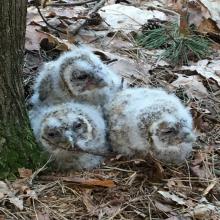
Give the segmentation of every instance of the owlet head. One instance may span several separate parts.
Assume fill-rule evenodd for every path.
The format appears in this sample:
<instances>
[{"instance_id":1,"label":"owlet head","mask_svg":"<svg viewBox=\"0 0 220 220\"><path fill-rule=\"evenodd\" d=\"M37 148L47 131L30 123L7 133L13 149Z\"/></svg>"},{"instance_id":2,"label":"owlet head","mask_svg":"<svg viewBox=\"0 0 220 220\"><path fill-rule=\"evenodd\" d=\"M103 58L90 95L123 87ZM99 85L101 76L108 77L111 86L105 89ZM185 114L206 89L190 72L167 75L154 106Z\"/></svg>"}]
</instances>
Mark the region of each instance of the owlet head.
<instances>
[{"instance_id":1,"label":"owlet head","mask_svg":"<svg viewBox=\"0 0 220 220\"><path fill-rule=\"evenodd\" d=\"M105 81L104 74L102 74L102 67L99 68L99 66L95 65L91 62L90 61L88 57L80 57L79 59L75 59L71 58L67 61L61 67L61 78L64 84L64 86L68 89L72 96L77 96L83 94L83 93L92 92L96 90L101 89L106 86L108 86L107 82Z\"/></svg>"},{"instance_id":2,"label":"owlet head","mask_svg":"<svg viewBox=\"0 0 220 220\"><path fill-rule=\"evenodd\" d=\"M61 114L60 112L55 112L54 114L46 118L42 125L41 134L41 143L45 146L52 150L58 149L58 148L66 150L70 150L78 152L82 152L86 148L88 148L88 143L92 140L95 133L94 129L92 127L91 123L85 118L83 116L72 113L65 113Z\"/></svg>"},{"instance_id":3,"label":"owlet head","mask_svg":"<svg viewBox=\"0 0 220 220\"><path fill-rule=\"evenodd\" d=\"M153 143L151 144L153 145L152 149L156 151L158 155L159 159L161 159L167 161L180 161L184 160L191 151L192 147L192 144L195 140L195 135L194 135L191 127L188 127L187 123L183 120L178 119L173 115L165 115L162 119L156 122L154 122L150 128L151 138Z\"/></svg>"}]
</instances>

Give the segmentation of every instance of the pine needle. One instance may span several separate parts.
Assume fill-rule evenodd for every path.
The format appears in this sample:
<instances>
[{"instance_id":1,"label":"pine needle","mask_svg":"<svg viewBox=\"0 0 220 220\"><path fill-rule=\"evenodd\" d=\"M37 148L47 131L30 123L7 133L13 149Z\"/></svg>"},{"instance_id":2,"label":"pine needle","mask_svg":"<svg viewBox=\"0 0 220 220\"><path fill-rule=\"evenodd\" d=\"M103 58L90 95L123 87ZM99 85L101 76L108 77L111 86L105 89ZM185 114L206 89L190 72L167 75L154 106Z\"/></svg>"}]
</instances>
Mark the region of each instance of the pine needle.
<instances>
[{"instance_id":1,"label":"pine needle","mask_svg":"<svg viewBox=\"0 0 220 220\"><path fill-rule=\"evenodd\" d=\"M137 37L136 42L141 46L148 49L165 49L165 51L162 55L162 58L164 58L173 64L179 65L188 64L190 60L198 60L207 57L210 53L210 47L211 43L209 39L199 35L191 34L192 32L191 30L188 35L184 35L180 33L179 28L177 24L170 24L151 30L144 31L141 35Z\"/></svg>"}]
</instances>

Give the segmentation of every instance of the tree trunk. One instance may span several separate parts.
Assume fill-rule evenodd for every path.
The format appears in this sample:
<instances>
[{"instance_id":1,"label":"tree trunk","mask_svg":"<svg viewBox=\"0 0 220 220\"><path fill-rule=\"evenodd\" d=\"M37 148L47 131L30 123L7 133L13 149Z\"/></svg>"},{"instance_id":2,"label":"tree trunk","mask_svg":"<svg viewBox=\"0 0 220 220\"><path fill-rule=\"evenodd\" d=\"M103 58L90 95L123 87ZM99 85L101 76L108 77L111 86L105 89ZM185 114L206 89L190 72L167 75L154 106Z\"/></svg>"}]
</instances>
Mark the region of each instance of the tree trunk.
<instances>
[{"instance_id":1,"label":"tree trunk","mask_svg":"<svg viewBox=\"0 0 220 220\"><path fill-rule=\"evenodd\" d=\"M18 168L24 167L29 168L34 168L39 164L40 156L40 152L35 142L34 137L30 128L27 113L25 107L25 103L22 82L22 73L24 49L26 18L26 0L9 0L5 1L1 1L0 8L0 28L1 26L0 35L0 178L7 177L12 174L16 173Z\"/></svg>"}]
</instances>

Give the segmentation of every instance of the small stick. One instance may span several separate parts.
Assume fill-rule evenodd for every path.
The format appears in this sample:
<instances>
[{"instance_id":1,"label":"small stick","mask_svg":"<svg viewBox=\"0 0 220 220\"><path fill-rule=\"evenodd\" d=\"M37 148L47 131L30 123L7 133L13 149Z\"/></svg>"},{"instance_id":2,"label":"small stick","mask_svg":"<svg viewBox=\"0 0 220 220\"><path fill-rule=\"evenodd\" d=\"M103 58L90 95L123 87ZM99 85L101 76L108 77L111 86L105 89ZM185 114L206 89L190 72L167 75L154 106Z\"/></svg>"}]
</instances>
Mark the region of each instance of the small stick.
<instances>
[{"instance_id":1,"label":"small stick","mask_svg":"<svg viewBox=\"0 0 220 220\"><path fill-rule=\"evenodd\" d=\"M90 16L92 14L98 11L104 4L106 0L102 0L98 2L97 3L94 7L88 14L88 18L84 20L77 25L71 30L68 32L72 35L75 36L84 25L86 24L87 20Z\"/></svg>"},{"instance_id":2,"label":"small stick","mask_svg":"<svg viewBox=\"0 0 220 220\"><path fill-rule=\"evenodd\" d=\"M46 169L47 164L51 162L52 161L52 157L51 156L48 160L41 168L37 170L33 173L28 181L28 183L31 187L34 179L38 174Z\"/></svg>"},{"instance_id":3,"label":"small stick","mask_svg":"<svg viewBox=\"0 0 220 220\"><path fill-rule=\"evenodd\" d=\"M46 20L41 12L39 7L37 3L35 5L40 16L47 26L50 27L50 28L55 30L61 33L66 34L66 31L64 31L52 26L52 25L47 22L47 20Z\"/></svg>"},{"instance_id":4,"label":"small stick","mask_svg":"<svg viewBox=\"0 0 220 220\"><path fill-rule=\"evenodd\" d=\"M77 177L79 176L68 177L62 176L64 177L47 176L40 176L39 179L43 181L62 181L64 182L76 184L88 186L97 186L111 188L116 186L116 185L113 180L107 179L101 179L87 178Z\"/></svg>"},{"instance_id":5,"label":"small stick","mask_svg":"<svg viewBox=\"0 0 220 220\"><path fill-rule=\"evenodd\" d=\"M78 6L83 5L89 3L95 2L97 0L88 0L86 1L79 2L73 3L52 3L46 4L46 8L47 6L58 7L62 6L65 7Z\"/></svg>"},{"instance_id":6,"label":"small stick","mask_svg":"<svg viewBox=\"0 0 220 220\"><path fill-rule=\"evenodd\" d=\"M173 15L177 17L177 23L179 27L180 25L180 14L174 11L167 9L155 6L152 6L148 7L149 10L154 9L152 10L157 10L162 12L167 13L171 15Z\"/></svg>"}]
</instances>

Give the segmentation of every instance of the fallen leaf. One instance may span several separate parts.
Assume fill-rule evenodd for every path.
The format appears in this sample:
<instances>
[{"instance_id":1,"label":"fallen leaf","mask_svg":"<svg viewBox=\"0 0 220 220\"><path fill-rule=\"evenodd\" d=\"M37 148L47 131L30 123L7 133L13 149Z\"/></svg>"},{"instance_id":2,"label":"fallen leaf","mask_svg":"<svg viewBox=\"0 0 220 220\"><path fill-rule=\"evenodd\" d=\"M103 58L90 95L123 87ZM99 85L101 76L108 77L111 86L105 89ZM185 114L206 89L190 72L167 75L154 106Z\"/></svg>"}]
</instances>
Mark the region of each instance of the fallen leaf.
<instances>
[{"instance_id":1,"label":"fallen leaf","mask_svg":"<svg viewBox=\"0 0 220 220\"><path fill-rule=\"evenodd\" d=\"M50 218L48 214L46 213L44 213L37 211L36 216L32 219L35 220L50 220Z\"/></svg>"},{"instance_id":2,"label":"fallen leaf","mask_svg":"<svg viewBox=\"0 0 220 220\"><path fill-rule=\"evenodd\" d=\"M174 81L171 84L177 88L182 87L183 87L188 97L192 98L196 98L198 99L203 98L208 96L208 92L204 85L203 85L201 77L197 75L188 76L181 74L174 74L178 76L178 78Z\"/></svg>"},{"instance_id":3,"label":"fallen leaf","mask_svg":"<svg viewBox=\"0 0 220 220\"><path fill-rule=\"evenodd\" d=\"M220 60L214 60L210 61L206 59L205 60L201 60L196 63L195 63L190 66L185 66L181 67L181 70L185 70L196 71L198 74L207 79L212 79L218 83L218 86L220 86Z\"/></svg>"},{"instance_id":4,"label":"fallen leaf","mask_svg":"<svg viewBox=\"0 0 220 220\"><path fill-rule=\"evenodd\" d=\"M4 195L1 191L0 194L0 199L4 198Z\"/></svg>"},{"instance_id":5,"label":"fallen leaf","mask_svg":"<svg viewBox=\"0 0 220 220\"><path fill-rule=\"evenodd\" d=\"M199 27L204 20L210 18L210 14L206 7L198 1L196 1L192 0L194 1L189 1L188 7L189 19L188 18L190 26L192 24L193 24L197 27Z\"/></svg>"},{"instance_id":6,"label":"fallen leaf","mask_svg":"<svg viewBox=\"0 0 220 220\"><path fill-rule=\"evenodd\" d=\"M171 212L172 210L171 206L167 205L168 204L163 204L157 201L155 201L154 205L156 206L154 207L158 207L156 208L163 212Z\"/></svg>"},{"instance_id":7,"label":"fallen leaf","mask_svg":"<svg viewBox=\"0 0 220 220\"><path fill-rule=\"evenodd\" d=\"M6 194L10 191L6 183L2 181L0 181L0 193Z\"/></svg>"},{"instance_id":8,"label":"fallen leaf","mask_svg":"<svg viewBox=\"0 0 220 220\"><path fill-rule=\"evenodd\" d=\"M219 208L218 208L211 204L198 204L193 210L191 213L192 217L199 220L203 220L212 219L213 214L214 215L218 215L219 218L218 219L220 218L220 212ZM217 218L215 219L217 220Z\"/></svg>"},{"instance_id":9,"label":"fallen leaf","mask_svg":"<svg viewBox=\"0 0 220 220\"><path fill-rule=\"evenodd\" d=\"M47 34L49 43L53 44L57 50L63 51L67 51L71 49L72 47L72 46L67 40L61 39L57 37L56 37L53 35L48 33L44 33Z\"/></svg>"},{"instance_id":10,"label":"fallen leaf","mask_svg":"<svg viewBox=\"0 0 220 220\"><path fill-rule=\"evenodd\" d=\"M198 165L191 167L191 170L195 176L197 176L201 178L207 178L207 179L211 178L211 174L207 167L203 165Z\"/></svg>"},{"instance_id":11,"label":"fallen leaf","mask_svg":"<svg viewBox=\"0 0 220 220\"><path fill-rule=\"evenodd\" d=\"M154 156L156 156L151 152L150 151L147 155L146 160L147 160L149 165L151 168L151 172L148 173L149 177L152 181L161 181L165 176L164 169L161 164L158 160L156 160Z\"/></svg>"},{"instance_id":12,"label":"fallen leaf","mask_svg":"<svg viewBox=\"0 0 220 220\"><path fill-rule=\"evenodd\" d=\"M86 207L88 212L91 212L95 210L96 209L95 205L92 200L91 195L92 190L90 189L86 189L82 191L84 192L83 193L82 198L83 202Z\"/></svg>"},{"instance_id":13,"label":"fallen leaf","mask_svg":"<svg viewBox=\"0 0 220 220\"><path fill-rule=\"evenodd\" d=\"M120 211L121 207L119 206L109 206L111 207L106 207L102 208L102 207L97 210L96 212L99 212L98 219L104 219L104 216L107 215L109 220L110 218L111 220L112 215L114 217L116 212L117 213Z\"/></svg>"},{"instance_id":14,"label":"fallen leaf","mask_svg":"<svg viewBox=\"0 0 220 220\"><path fill-rule=\"evenodd\" d=\"M220 28L220 13L219 0L200 0L200 1L208 10L211 16L211 19L215 21L218 27Z\"/></svg>"},{"instance_id":15,"label":"fallen leaf","mask_svg":"<svg viewBox=\"0 0 220 220\"><path fill-rule=\"evenodd\" d=\"M24 206L23 208L23 200L17 197L13 197L9 198L10 203L15 205L19 210L23 210Z\"/></svg>"},{"instance_id":16,"label":"fallen leaf","mask_svg":"<svg viewBox=\"0 0 220 220\"><path fill-rule=\"evenodd\" d=\"M114 182L111 180L107 180L93 179L87 178L89 179L78 177L61 177L45 176L41 176L40 179L45 180L53 181L60 180L64 181L65 182L69 182L83 185L90 186L99 186L104 187L111 188L116 186Z\"/></svg>"},{"instance_id":17,"label":"fallen leaf","mask_svg":"<svg viewBox=\"0 0 220 220\"><path fill-rule=\"evenodd\" d=\"M111 69L121 76L130 84L134 84L135 82L139 83L143 83L145 85L149 84L149 79L148 81L149 74L148 72L151 68L152 67L148 64L142 62L138 63L137 63L133 60L129 58L123 57L119 58L114 58L117 59L116 61L109 64L110 69Z\"/></svg>"},{"instance_id":18,"label":"fallen leaf","mask_svg":"<svg viewBox=\"0 0 220 220\"><path fill-rule=\"evenodd\" d=\"M220 30L219 29L214 21L210 19L205 19L207 20L203 20L198 27L198 31L205 34L210 33L220 34Z\"/></svg>"},{"instance_id":19,"label":"fallen leaf","mask_svg":"<svg viewBox=\"0 0 220 220\"><path fill-rule=\"evenodd\" d=\"M84 185L93 186L99 186L111 188L116 186L112 180L105 180L91 179L75 178L74 177L73 182L79 183ZM67 181L66 177L64 180L65 181ZM71 178L70 181L72 181ZM69 182L69 179L68 180Z\"/></svg>"},{"instance_id":20,"label":"fallen leaf","mask_svg":"<svg viewBox=\"0 0 220 220\"><path fill-rule=\"evenodd\" d=\"M35 6L31 6L27 8L27 14L26 18L27 20L27 24L28 26L31 22L35 22L37 24L42 24L44 23L41 17L38 12L37 8Z\"/></svg>"},{"instance_id":21,"label":"fallen leaf","mask_svg":"<svg viewBox=\"0 0 220 220\"><path fill-rule=\"evenodd\" d=\"M42 29L41 28L40 26L32 25L27 25L26 30L25 45L25 49L31 51L35 50L39 50L40 48L40 41L44 38L48 36L46 33L37 31L38 30Z\"/></svg>"},{"instance_id":22,"label":"fallen leaf","mask_svg":"<svg viewBox=\"0 0 220 220\"><path fill-rule=\"evenodd\" d=\"M158 191L158 193L162 195L165 199L171 200L175 202L180 205L185 205L186 203L183 198L181 198L174 194L166 191Z\"/></svg>"},{"instance_id":23,"label":"fallen leaf","mask_svg":"<svg viewBox=\"0 0 220 220\"><path fill-rule=\"evenodd\" d=\"M207 187L202 194L204 196L208 194L215 186L218 182L217 180L213 180Z\"/></svg>"},{"instance_id":24,"label":"fallen leaf","mask_svg":"<svg viewBox=\"0 0 220 220\"><path fill-rule=\"evenodd\" d=\"M141 27L143 25L147 23L149 19L151 19L156 18L160 20L165 21L167 20L167 16L162 12L155 10L142 10L133 6L128 6L120 4L112 4L114 5L109 5L102 7L99 11L99 13L103 20L115 31L122 31L126 33L129 33L133 31L138 31Z\"/></svg>"},{"instance_id":25,"label":"fallen leaf","mask_svg":"<svg viewBox=\"0 0 220 220\"><path fill-rule=\"evenodd\" d=\"M32 174L32 170L23 168L18 168L18 171L21 178L23 178L30 177Z\"/></svg>"},{"instance_id":26,"label":"fallen leaf","mask_svg":"<svg viewBox=\"0 0 220 220\"><path fill-rule=\"evenodd\" d=\"M205 152L201 151L197 151L195 154L194 158L196 158L192 161L192 165L194 166L202 164L205 160L207 156L207 154Z\"/></svg>"},{"instance_id":27,"label":"fallen leaf","mask_svg":"<svg viewBox=\"0 0 220 220\"><path fill-rule=\"evenodd\" d=\"M52 14L58 18L71 19L76 18L82 14L83 13L85 13L85 7L80 6L76 6L74 7L48 7L42 10L43 15L46 17L49 17L51 13Z\"/></svg>"},{"instance_id":28,"label":"fallen leaf","mask_svg":"<svg viewBox=\"0 0 220 220\"><path fill-rule=\"evenodd\" d=\"M6 220L6 218L2 215L0 215L0 220Z\"/></svg>"},{"instance_id":29,"label":"fallen leaf","mask_svg":"<svg viewBox=\"0 0 220 220\"><path fill-rule=\"evenodd\" d=\"M167 220L191 220L191 218L190 217L180 216L171 216L171 217L164 219Z\"/></svg>"}]
</instances>

